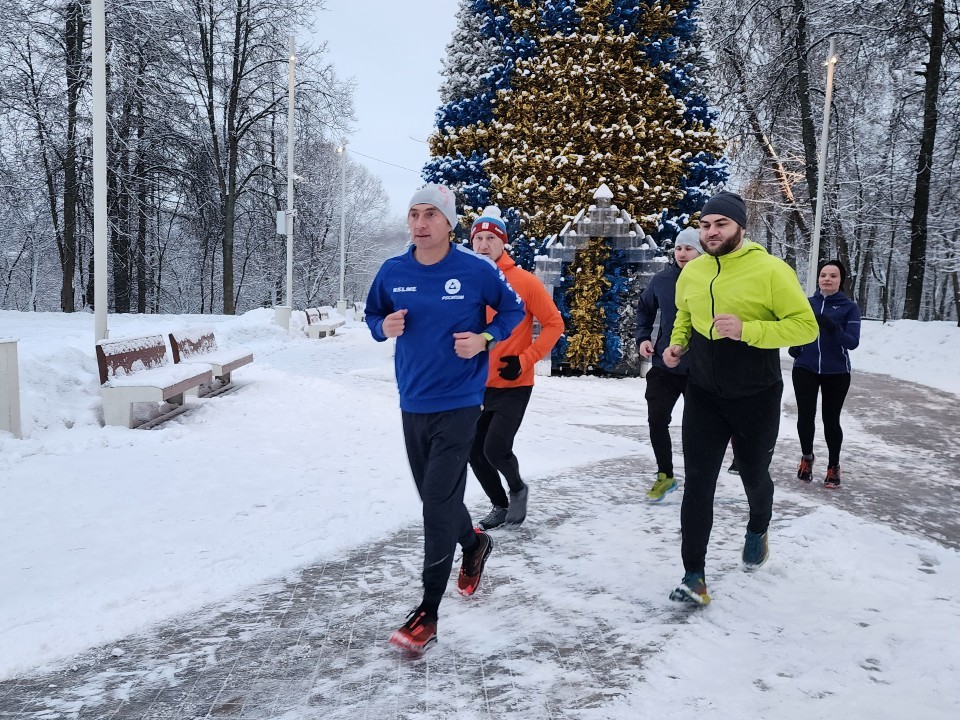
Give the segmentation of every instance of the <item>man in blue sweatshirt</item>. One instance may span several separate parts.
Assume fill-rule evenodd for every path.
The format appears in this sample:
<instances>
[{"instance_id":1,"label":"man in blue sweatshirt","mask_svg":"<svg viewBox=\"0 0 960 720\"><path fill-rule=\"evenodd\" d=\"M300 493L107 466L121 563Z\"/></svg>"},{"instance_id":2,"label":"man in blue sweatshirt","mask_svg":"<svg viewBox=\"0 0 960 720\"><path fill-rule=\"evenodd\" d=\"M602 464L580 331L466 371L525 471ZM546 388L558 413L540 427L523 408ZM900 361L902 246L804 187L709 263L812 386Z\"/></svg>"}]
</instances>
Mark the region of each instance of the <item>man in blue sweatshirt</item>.
<instances>
[{"instance_id":1,"label":"man in blue sweatshirt","mask_svg":"<svg viewBox=\"0 0 960 720\"><path fill-rule=\"evenodd\" d=\"M420 653L436 640L438 608L447 584L457 543L463 547L463 561L458 578L458 591L466 597L476 592L492 543L487 533L475 529L464 503L468 456L485 391L488 369L487 353L499 341L507 338L526 313L522 302L493 262L451 241L451 232L458 222L453 191L444 185L428 184L411 198L407 221L412 243L405 254L386 260L376 275L366 300L366 323L377 342L396 337L395 364L407 457L423 506L424 530L423 599L404 625L392 634L390 643ZM497 312L491 323L485 319L488 305Z\"/></svg>"}]
</instances>

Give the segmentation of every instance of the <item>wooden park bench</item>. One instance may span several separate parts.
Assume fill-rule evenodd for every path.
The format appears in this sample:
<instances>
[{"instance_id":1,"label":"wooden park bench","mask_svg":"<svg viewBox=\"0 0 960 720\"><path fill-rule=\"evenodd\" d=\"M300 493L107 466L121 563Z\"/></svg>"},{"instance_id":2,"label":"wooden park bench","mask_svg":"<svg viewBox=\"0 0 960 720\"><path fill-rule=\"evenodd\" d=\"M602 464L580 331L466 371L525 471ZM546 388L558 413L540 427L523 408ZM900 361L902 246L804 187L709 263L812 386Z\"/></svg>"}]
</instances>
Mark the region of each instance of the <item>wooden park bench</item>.
<instances>
[{"instance_id":1,"label":"wooden park bench","mask_svg":"<svg viewBox=\"0 0 960 720\"><path fill-rule=\"evenodd\" d=\"M253 362L253 353L245 349L219 349L213 330L208 328L197 328L169 334L170 346L175 364L209 366L215 382L202 385L198 390L200 395L207 396L221 393L227 390L231 383L231 373L240 367Z\"/></svg>"},{"instance_id":2,"label":"wooden park bench","mask_svg":"<svg viewBox=\"0 0 960 720\"><path fill-rule=\"evenodd\" d=\"M168 403L178 407L150 422L151 426L156 420L165 419L185 410L184 397L186 392L212 380L211 366L177 365L169 362L164 339L161 335L99 341L96 346L105 424L133 427L133 403L143 402Z\"/></svg>"},{"instance_id":3,"label":"wooden park bench","mask_svg":"<svg viewBox=\"0 0 960 720\"><path fill-rule=\"evenodd\" d=\"M334 335L337 328L341 327L345 324L345 320L338 315L334 319L335 314L332 307L318 307L305 309L307 320L306 333L309 338L316 339Z\"/></svg>"}]
</instances>

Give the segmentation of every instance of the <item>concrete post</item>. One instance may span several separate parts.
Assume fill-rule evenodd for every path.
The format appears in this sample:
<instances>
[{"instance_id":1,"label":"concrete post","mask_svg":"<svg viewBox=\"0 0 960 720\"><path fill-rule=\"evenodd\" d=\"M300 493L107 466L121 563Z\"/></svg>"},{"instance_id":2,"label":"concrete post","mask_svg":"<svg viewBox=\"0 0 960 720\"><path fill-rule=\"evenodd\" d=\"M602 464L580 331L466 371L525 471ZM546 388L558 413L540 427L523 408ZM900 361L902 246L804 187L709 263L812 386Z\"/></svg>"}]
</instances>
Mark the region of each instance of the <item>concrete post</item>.
<instances>
[{"instance_id":1,"label":"concrete post","mask_svg":"<svg viewBox=\"0 0 960 720\"><path fill-rule=\"evenodd\" d=\"M288 330L290 326L290 321L292 310L291 306L275 306L275 314L274 323Z\"/></svg>"},{"instance_id":2,"label":"concrete post","mask_svg":"<svg viewBox=\"0 0 960 720\"><path fill-rule=\"evenodd\" d=\"M21 427L19 381L17 351L17 340L8 338L0 338L0 431L8 431L18 438L22 438Z\"/></svg>"}]
</instances>

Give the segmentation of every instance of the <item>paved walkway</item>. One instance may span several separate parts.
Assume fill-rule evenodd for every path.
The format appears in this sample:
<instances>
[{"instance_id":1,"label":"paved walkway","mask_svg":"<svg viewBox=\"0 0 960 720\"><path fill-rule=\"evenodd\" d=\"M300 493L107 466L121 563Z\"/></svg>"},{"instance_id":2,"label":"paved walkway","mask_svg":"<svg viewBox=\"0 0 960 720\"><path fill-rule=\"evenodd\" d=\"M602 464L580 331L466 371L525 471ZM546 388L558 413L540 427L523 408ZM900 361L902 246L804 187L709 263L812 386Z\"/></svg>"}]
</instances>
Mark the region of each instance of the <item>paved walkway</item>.
<instances>
[{"instance_id":1,"label":"paved walkway","mask_svg":"<svg viewBox=\"0 0 960 720\"><path fill-rule=\"evenodd\" d=\"M208 717L268 720L449 718L452 706L458 718L516 717L525 719L575 717L581 711L600 711L644 676L646 662L689 618L688 608L612 596L603 583L565 577L581 550L576 541L579 519L627 508L650 535L660 538L665 556L675 556L679 540L677 513L664 513L641 502L643 488L625 491L624 479L650 476L647 460L627 456L537 481L535 518L517 532L497 531L495 563L478 598L463 600L450 590L441 609L440 644L422 659L404 657L384 641L417 599L421 538L418 528L357 550L352 556L306 568L286 580L251 590L246 596L71 659L63 667L0 683L0 719L185 720ZM861 423L846 445L848 488L829 495L830 501L857 514L960 549L960 526L956 512L960 483L960 448L953 395L942 398L928 388L859 373L845 412L848 424ZM474 638L510 610L522 618L506 643L491 652L489 641L476 648ZM776 463L779 472L789 474L797 449L792 426L784 426ZM776 506L776 522L785 522L810 509L781 499ZM716 523L742 522L742 506L719 502ZM619 621L614 627L588 610L594 602L612 603ZM863 458L862 434L884 439L883 450ZM646 440L646 427L611 426L600 429ZM812 497L827 492L815 484L799 488Z\"/></svg>"}]
</instances>

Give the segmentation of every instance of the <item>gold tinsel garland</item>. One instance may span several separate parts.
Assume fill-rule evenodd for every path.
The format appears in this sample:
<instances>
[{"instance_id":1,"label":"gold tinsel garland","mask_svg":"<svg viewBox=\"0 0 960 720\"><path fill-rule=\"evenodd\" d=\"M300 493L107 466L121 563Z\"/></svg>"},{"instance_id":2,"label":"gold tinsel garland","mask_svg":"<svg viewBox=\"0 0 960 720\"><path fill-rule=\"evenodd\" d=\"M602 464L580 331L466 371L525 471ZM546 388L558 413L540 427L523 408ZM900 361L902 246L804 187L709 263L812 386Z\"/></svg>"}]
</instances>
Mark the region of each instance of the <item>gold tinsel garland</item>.
<instances>
[{"instance_id":1,"label":"gold tinsel garland","mask_svg":"<svg viewBox=\"0 0 960 720\"><path fill-rule=\"evenodd\" d=\"M567 360L571 368L585 372L598 362L604 350L606 317L601 301L604 292L610 287L610 283L604 276L604 266L610 251L603 238L592 236L587 247L577 252L575 262L571 264L568 271L575 276L568 293L571 329L568 333Z\"/></svg>"},{"instance_id":2,"label":"gold tinsel garland","mask_svg":"<svg viewBox=\"0 0 960 720\"><path fill-rule=\"evenodd\" d=\"M491 202L520 210L523 230L528 236L542 238L556 232L601 183L606 183L622 206L648 231L656 227L664 208L674 207L684 194L681 179L687 168L687 161L701 151L718 156L723 148L717 133L685 118L683 102L673 96L663 76L667 68L651 65L643 50L642 38L663 35L671 28L677 13L668 1L644 7L636 34L627 34L603 25L612 8L611 0L583 0L577 4L582 19L579 32L571 38L540 28L541 2L521 5L513 0L491 0L491 4L509 17L515 33L527 32L538 41L537 55L518 61L512 74L510 88L498 91L492 122L463 127L442 127L431 139L431 153L438 156L484 152L489 157L484 166L490 180ZM464 208L467 216L480 209Z\"/></svg>"}]
</instances>

